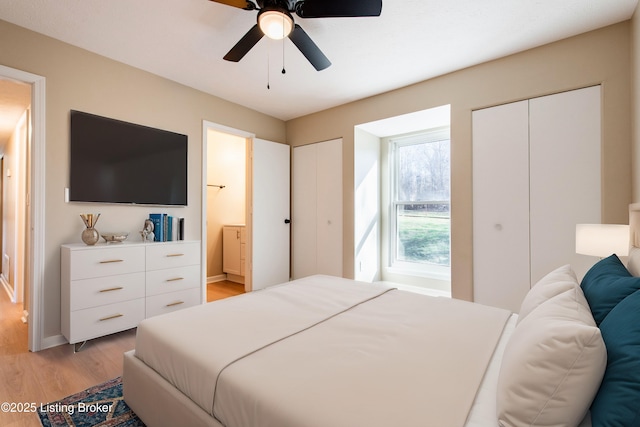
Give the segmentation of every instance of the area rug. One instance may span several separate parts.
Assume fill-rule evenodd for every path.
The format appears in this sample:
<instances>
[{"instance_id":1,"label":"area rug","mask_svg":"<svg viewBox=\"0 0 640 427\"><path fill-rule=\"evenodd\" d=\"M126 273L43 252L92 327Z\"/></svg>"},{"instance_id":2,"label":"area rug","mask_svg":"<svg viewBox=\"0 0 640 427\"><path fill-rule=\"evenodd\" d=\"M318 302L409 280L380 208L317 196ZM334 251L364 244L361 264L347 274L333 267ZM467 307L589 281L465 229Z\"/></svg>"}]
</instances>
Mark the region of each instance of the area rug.
<instances>
[{"instance_id":1,"label":"area rug","mask_svg":"<svg viewBox=\"0 0 640 427\"><path fill-rule=\"evenodd\" d=\"M111 380L52 403L41 405L38 411L41 423L45 427L145 427L142 422L123 400L121 376Z\"/></svg>"}]
</instances>

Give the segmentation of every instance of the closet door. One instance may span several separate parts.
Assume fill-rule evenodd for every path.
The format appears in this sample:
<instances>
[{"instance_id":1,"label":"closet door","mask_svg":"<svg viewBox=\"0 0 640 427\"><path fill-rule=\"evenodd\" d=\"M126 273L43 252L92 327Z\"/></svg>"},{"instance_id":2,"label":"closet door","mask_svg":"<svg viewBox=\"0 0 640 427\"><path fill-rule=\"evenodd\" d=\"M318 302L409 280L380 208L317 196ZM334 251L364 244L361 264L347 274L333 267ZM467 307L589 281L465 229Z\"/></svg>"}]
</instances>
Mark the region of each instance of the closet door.
<instances>
[{"instance_id":1,"label":"closet door","mask_svg":"<svg viewBox=\"0 0 640 427\"><path fill-rule=\"evenodd\" d=\"M343 273L343 231L342 220L343 214L342 191L342 139L338 139L317 144L317 257L316 264L318 273L326 274L341 277Z\"/></svg>"},{"instance_id":2,"label":"closet door","mask_svg":"<svg viewBox=\"0 0 640 427\"><path fill-rule=\"evenodd\" d=\"M575 254L575 226L579 223L601 223L601 92L600 85L530 100L530 154L531 174L530 187L531 209L531 285L550 271L564 264L571 264L580 280L592 264L591 260Z\"/></svg>"},{"instance_id":3,"label":"closet door","mask_svg":"<svg viewBox=\"0 0 640 427\"><path fill-rule=\"evenodd\" d=\"M517 312L524 296L528 292L530 284L529 257L529 203L528 100L472 112L473 130L473 243L474 301L483 304L505 308Z\"/></svg>"},{"instance_id":4,"label":"closet door","mask_svg":"<svg viewBox=\"0 0 640 427\"><path fill-rule=\"evenodd\" d=\"M324 274L342 276L343 253L342 248L343 236L342 211L342 139L318 143L293 148L292 185L292 277L298 278L316 274Z\"/></svg>"},{"instance_id":5,"label":"closet door","mask_svg":"<svg viewBox=\"0 0 640 427\"><path fill-rule=\"evenodd\" d=\"M601 130L600 87L596 86L485 109L473 112L474 301L503 308L517 312L526 293L540 278L560 266L570 263L580 280L591 264L575 254L575 226L579 223L601 223Z\"/></svg>"},{"instance_id":6,"label":"closet door","mask_svg":"<svg viewBox=\"0 0 640 427\"><path fill-rule=\"evenodd\" d=\"M292 264L292 277L295 279L315 274L316 270L317 246L317 233L316 229L317 215L317 197L316 193L317 183L317 148L314 144L294 148L292 158Z\"/></svg>"}]
</instances>

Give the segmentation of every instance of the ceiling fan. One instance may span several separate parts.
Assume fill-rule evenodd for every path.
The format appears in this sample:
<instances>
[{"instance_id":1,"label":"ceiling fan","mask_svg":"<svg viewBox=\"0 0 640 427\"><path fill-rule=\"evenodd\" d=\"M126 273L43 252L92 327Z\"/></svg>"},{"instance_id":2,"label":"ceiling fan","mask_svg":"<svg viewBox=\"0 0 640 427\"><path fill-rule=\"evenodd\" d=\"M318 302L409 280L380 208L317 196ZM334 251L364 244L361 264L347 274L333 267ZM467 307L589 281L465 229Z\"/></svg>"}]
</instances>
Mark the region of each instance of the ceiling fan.
<instances>
[{"instance_id":1,"label":"ceiling fan","mask_svg":"<svg viewBox=\"0 0 640 427\"><path fill-rule=\"evenodd\" d=\"M382 7L382 0L255 0L210 0L215 2L250 11L258 10L257 22L224 57L225 60L236 62L240 61L264 36L274 39L281 39L288 37L314 67L318 72L332 65L329 60L301 27L294 23L292 12L301 18L355 17L380 16Z\"/></svg>"}]
</instances>

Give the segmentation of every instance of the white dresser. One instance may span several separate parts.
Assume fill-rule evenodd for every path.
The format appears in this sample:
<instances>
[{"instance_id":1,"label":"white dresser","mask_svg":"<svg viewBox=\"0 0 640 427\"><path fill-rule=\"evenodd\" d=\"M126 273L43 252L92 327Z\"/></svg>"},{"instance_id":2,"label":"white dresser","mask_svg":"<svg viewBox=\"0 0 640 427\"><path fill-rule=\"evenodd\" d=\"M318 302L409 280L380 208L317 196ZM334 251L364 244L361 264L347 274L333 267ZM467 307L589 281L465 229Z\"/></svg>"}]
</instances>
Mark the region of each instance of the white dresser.
<instances>
[{"instance_id":1,"label":"white dresser","mask_svg":"<svg viewBox=\"0 0 640 427\"><path fill-rule=\"evenodd\" d=\"M82 244L61 245L61 323L63 335L73 344L135 327L144 318L166 313L199 304L201 299L200 241L178 241L174 242L103 244L89 246Z\"/></svg>"}]
</instances>

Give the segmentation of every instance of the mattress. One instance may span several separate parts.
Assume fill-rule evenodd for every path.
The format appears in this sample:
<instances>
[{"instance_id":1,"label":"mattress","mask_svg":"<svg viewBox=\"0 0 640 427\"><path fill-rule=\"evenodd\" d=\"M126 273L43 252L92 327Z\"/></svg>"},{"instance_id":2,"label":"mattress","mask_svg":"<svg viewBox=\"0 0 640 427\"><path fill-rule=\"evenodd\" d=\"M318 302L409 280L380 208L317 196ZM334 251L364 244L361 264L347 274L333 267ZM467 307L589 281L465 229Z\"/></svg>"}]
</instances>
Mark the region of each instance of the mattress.
<instances>
[{"instance_id":1,"label":"mattress","mask_svg":"<svg viewBox=\"0 0 640 427\"><path fill-rule=\"evenodd\" d=\"M344 426L433 425L464 426L489 365L511 316L508 311L460 301L414 294L379 285L366 284L329 276L314 276L227 300L145 320L138 328L135 356L226 427L245 426Z\"/></svg>"},{"instance_id":2,"label":"mattress","mask_svg":"<svg viewBox=\"0 0 640 427\"><path fill-rule=\"evenodd\" d=\"M498 383L498 379L503 355L509 339L517 324L518 314L512 314L505 327L488 366L466 422L465 427L489 427L497 425L496 416L497 411L496 398Z\"/></svg>"}]
</instances>

